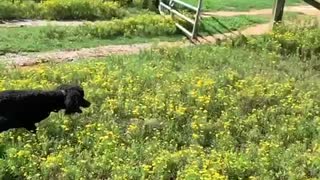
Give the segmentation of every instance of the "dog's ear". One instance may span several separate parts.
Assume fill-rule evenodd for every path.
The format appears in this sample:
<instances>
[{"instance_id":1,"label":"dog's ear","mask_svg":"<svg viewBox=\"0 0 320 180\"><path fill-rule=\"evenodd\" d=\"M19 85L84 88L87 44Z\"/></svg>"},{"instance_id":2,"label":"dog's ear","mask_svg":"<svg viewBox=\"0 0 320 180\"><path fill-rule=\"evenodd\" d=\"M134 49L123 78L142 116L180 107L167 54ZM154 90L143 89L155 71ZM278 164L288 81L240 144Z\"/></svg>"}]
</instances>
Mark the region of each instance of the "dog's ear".
<instances>
[{"instance_id":1,"label":"dog's ear","mask_svg":"<svg viewBox=\"0 0 320 180\"><path fill-rule=\"evenodd\" d=\"M78 113L82 113L81 109L80 108L80 98L79 100L80 96L80 93L76 91L72 90L70 91L68 91L65 98L65 105L66 109L65 110L65 114L72 114L78 112Z\"/></svg>"}]
</instances>

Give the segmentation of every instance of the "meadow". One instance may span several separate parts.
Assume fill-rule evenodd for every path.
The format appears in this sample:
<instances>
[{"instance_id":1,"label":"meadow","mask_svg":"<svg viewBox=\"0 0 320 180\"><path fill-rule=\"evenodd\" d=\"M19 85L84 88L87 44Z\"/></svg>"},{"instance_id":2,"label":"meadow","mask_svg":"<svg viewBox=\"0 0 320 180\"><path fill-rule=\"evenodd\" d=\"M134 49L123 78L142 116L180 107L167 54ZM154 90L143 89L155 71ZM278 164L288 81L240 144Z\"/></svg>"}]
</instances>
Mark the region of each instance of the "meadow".
<instances>
[{"instance_id":1,"label":"meadow","mask_svg":"<svg viewBox=\"0 0 320 180\"><path fill-rule=\"evenodd\" d=\"M38 125L38 134L32 134L22 129L11 130L0 134L1 153L0 166L0 178L5 179L231 179L318 179L320 175L320 133L320 83L319 42L319 23L306 23L302 25L290 24L278 27L274 32L258 37L241 37L225 42L218 46L208 45L185 48L155 48L136 55L115 55L101 59L59 64L49 64L23 69L11 69L3 68L0 72L0 90L29 88L50 89L62 83L79 83L84 87L87 98L94 104L82 114L73 116L64 116L62 112L52 113L51 117Z\"/></svg>"}]
</instances>

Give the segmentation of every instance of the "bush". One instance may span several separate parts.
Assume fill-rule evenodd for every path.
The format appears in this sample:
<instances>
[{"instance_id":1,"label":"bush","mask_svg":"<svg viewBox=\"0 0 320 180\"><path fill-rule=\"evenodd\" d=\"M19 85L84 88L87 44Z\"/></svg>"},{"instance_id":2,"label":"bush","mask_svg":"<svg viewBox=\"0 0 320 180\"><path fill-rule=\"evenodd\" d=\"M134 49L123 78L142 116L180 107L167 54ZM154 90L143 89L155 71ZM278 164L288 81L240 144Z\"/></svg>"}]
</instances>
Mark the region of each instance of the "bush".
<instances>
[{"instance_id":1,"label":"bush","mask_svg":"<svg viewBox=\"0 0 320 180\"><path fill-rule=\"evenodd\" d=\"M276 26L274 30L270 33L262 36L250 38L242 39L244 38L237 39L233 42L239 46L245 45L254 49L261 50L266 50L280 54L285 56L298 54L303 59L308 59L312 56L320 53L320 36L319 23L318 19L311 18L309 19L305 19L305 22L303 24L297 25L294 20L292 24L287 24L287 23Z\"/></svg>"},{"instance_id":2,"label":"bush","mask_svg":"<svg viewBox=\"0 0 320 180\"><path fill-rule=\"evenodd\" d=\"M23 8L26 4L22 3L20 4L16 3L12 3L8 1L0 1L0 21L1 19L3 20L20 19L21 19L25 18L27 13L31 11L31 9Z\"/></svg>"},{"instance_id":3,"label":"bush","mask_svg":"<svg viewBox=\"0 0 320 180\"><path fill-rule=\"evenodd\" d=\"M19 7L16 5L6 1L1 1L0 4L0 19L6 20L8 19L12 19L17 17L21 18L22 16L20 10L19 12Z\"/></svg>"},{"instance_id":4,"label":"bush","mask_svg":"<svg viewBox=\"0 0 320 180\"><path fill-rule=\"evenodd\" d=\"M48 19L63 20L77 20L81 19L88 20L107 19L118 18L125 16L125 10L120 8L119 4L112 2L104 2L101 0L93 0L95 1L87 0L47 0L41 5L44 17Z\"/></svg>"},{"instance_id":5,"label":"bush","mask_svg":"<svg viewBox=\"0 0 320 180\"><path fill-rule=\"evenodd\" d=\"M21 19L32 18L36 18L40 16L39 11L39 6L38 4L31 1L13 3L9 1L0 1L0 20L4 20Z\"/></svg>"},{"instance_id":6,"label":"bush","mask_svg":"<svg viewBox=\"0 0 320 180\"><path fill-rule=\"evenodd\" d=\"M102 38L109 38L117 36L150 36L167 35L171 35L176 33L176 28L173 20L169 16L165 17L158 15L145 14L147 15L141 15L127 18L119 20L108 21L104 22L89 23L84 26L79 27L78 30L83 33L93 35L91 36Z\"/></svg>"},{"instance_id":7,"label":"bush","mask_svg":"<svg viewBox=\"0 0 320 180\"><path fill-rule=\"evenodd\" d=\"M121 18L127 15L127 11L121 8L119 4L115 2L105 2L102 0L46 0L41 3L37 3L33 1L18 1L14 3L10 1L0 1L0 20L24 19L28 19L41 18L53 20L97 20L99 19L104 20L108 20L114 18Z\"/></svg>"},{"instance_id":8,"label":"bush","mask_svg":"<svg viewBox=\"0 0 320 180\"><path fill-rule=\"evenodd\" d=\"M36 3L32 1L26 1L20 5L21 7L20 11L23 12L25 17L23 18L34 19L38 19L42 17L41 7L39 3Z\"/></svg>"},{"instance_id":9,"label":"bush","mask_svg":"<svg viewBox=\"0 0 320 180\"><path fill-rule=\"evenodd\" d=\"M158 10L158 7L160 0L142 0L141 5L142 8L156 11Z\"/></svg>"},{"instance_id":10,"label":"bush","mask_svg":"<svg viewBox=\"0 0 320 180\"><path fill-rule=\"evenodd\" d=\"M132 4L133 2L133 0L106 0L104 1L116 2L122 6L127 6Z\"/></svg>"}]
</instances>

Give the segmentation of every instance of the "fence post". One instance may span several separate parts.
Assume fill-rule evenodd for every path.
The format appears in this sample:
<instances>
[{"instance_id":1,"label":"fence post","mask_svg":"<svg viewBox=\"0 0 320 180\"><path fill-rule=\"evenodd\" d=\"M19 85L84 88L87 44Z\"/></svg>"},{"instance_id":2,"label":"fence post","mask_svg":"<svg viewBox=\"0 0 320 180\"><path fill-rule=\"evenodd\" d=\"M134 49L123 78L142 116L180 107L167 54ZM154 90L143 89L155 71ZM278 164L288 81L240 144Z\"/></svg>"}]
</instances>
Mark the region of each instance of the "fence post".
<instances>
[{"instance_id":1,"label":"fence post","mask_svg":"<svg viewBox=\"0 0 320 180\"><path fill-rule=\"evenodd\" d=\"M195 38L197 35L199 30L200 22L201 11L203 3L203 0L198 0L198 5L196 15L195 22L192 33L192 38Z\"/></svg>"},{"instance_id":2,"label":"fence post","mask_svg":"<svg viewBox=\"0 0 320 180\"><path fill-rule=\"evenodd\" d=\"M271 19L273 19L272 26L273 26L277 23L282 21L284 9L286 0L275 0L273 8L273 15L272 13L273 18Z\"/></svg>"}]
</instances>

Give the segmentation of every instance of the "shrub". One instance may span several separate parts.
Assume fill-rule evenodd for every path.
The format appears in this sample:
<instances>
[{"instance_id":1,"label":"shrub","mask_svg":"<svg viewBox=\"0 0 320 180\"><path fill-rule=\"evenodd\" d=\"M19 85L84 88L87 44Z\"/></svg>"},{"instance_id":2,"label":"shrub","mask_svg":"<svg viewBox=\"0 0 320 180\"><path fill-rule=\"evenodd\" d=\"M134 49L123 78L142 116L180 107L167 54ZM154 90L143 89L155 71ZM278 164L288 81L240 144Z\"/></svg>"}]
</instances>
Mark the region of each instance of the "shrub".
<instances>
[{"instance_id":1,"label":"shrub","mask_svg":"<svg viewBox=\"0 0 320 180\"><path fill-rule=\"evenodd\" d=\"M319 23L318 19L310 18L305 20L304 24L296 25L296 23L287 23L276 26L274 30L270 33L262 36L250 38L243 39L242 37L233 41L235 45L239 46L245 45L251 48L259 50L266 50L280 54L285 56L298 54L303 59L308 59L312 56L320 53L320 36Z\"/></svg>"},{"instance_id":2,"label":"shrub","mask_svg":"<svg viewBox=\"0 0 320 180\"><path fill-rule=\"evenodd\" d=\"M141 3L141 7L145 9L156 10L157 12L158 8L158 7L160 0L142 0Z\"/></svg>"},{"instance_id":3,"label":"shrub","mask_svg":"<svg viewBox=\"0 0 320 180\"><path fill-rule=\"evenodd\" d=\"M104 1L116 2L122 6L127 6L132 4L133 2L133 0L106 0Z\"/></svg>"},{"instance_id":4,"label":"shrub","mask_svg":"<svg viewBox=\"0 0 320 180\"><path fill-rule=\"evenodd\" d=\"M120 18L125 16L125 12L117 3L111 2L104 2L101 0L93 0L95 1L87 0L47 0L41 5L43 12L43 16L48 19L65 20L76 20L81 19L90 20L103 19Z\"/></svg>"},{"instance_id":5,"label":"shrub","mask_svg":"<svg viewBox=\"0 0 320 180\"><path fill-rule=\"evenodd\" d=\"M34 18L39 17L39 5L36 3L35 3L32 1L21 2L13 3L9 1L0 1L0 20L6 20L19 19Z\"/></svg>"},{"instance_id":6,"label":"shrub","mask_svg":"<svg viewBox=\"0 0 320 180\"><path fill-rule=\"evenodd\" d=\"M39 3L36 3L32 1L24 1L24 2L20 4L21 9L19 10L24 13L24 18L32 19L36 19L41 18L42 14L41 13L41 7Z\"/></svg>"},{"instance_id":7,"label":"shrub","mask_svg":"<svg viewBox=\"0 0 320 180\"><path fill-rule=\"evenodd\" d=\"M104 22L89 23L84 26L78 28L79 31L82 31L82 33L89 34L96 37L103 38L110 38L116 36L148 36L167 35L171 35L176 32L176 28L173 20L169 16L165 17L158 15L153 15L147 14L145 15L141 15L127 18L119 20L108 21Z\"/></svg>"},{"instance_id":8,"label":"shrub","mask_svg":"<svg viewBox=\"0 0 320 180\"><path fill-rule=\"evenodd\" d=\"M22 16L20 10L19 12L19 7L18 9L17 5L11 3L6 1L1 1L0 4L0 19L12 19L17 17L21 17Z\"/></svg>"}]
</instances>

